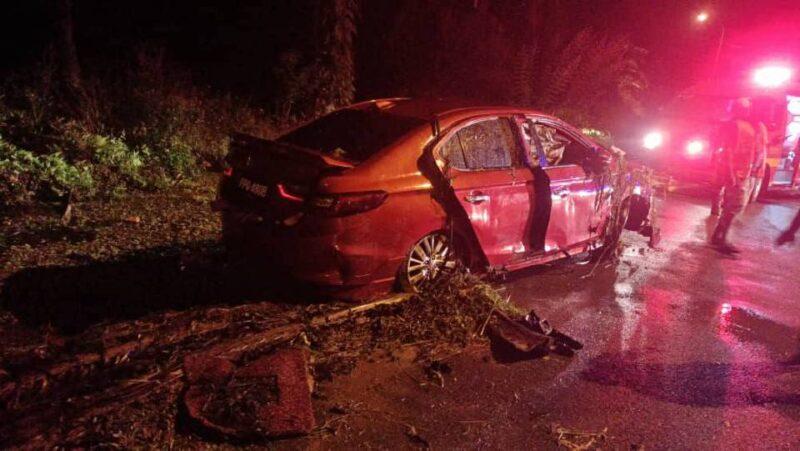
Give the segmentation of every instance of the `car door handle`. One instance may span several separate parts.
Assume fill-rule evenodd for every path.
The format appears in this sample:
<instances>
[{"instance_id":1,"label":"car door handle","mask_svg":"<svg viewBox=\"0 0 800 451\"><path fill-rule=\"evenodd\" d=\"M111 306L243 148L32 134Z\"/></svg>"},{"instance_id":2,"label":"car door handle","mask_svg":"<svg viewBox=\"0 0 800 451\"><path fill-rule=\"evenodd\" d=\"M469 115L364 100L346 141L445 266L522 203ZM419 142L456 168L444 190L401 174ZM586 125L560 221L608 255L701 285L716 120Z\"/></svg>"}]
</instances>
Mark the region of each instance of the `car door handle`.
<instances>
[{"instance_id":1,"label":"car door handle","mask_svg":"<svg viewBox=\"0 0 800 451\"><path fill-rule=\"evenodd\" d=\"M489 200L489 196L488 195L480 194L470 194L466 196L465 196L464 200L470 203L477 204L479 204Z\"/></svg>"}]
</instances>

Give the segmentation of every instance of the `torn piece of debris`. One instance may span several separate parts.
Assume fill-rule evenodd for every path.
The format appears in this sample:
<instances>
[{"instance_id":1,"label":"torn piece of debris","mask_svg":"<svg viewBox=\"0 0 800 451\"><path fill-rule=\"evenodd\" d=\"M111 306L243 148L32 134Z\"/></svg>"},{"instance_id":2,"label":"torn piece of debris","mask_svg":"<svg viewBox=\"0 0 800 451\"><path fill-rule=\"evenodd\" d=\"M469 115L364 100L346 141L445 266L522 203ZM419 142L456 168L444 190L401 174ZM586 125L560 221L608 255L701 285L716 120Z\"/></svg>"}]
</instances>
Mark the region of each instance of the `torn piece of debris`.
<instances>
[{"instance_id":1,"label":"torn piece of debris","mask_svg":"<svg viewBox=\"0 0 800 451\"><path fill-rule=\"evenodd\" d=\"M311 401L311 379L307 367L308 353L305 349L286 348L260 358L238 368L229 360L202 354L187 357L184 361L185 375L190 384L184 399L189 416L205 427L228 436L240 438L277 437L307 434L316 426Z\"/></svg>"},{"instance_id":2,"label":"torn piece of debris","mask_svg":"<svg viewBox=\"0 0 800 451\"><path fill-rule=\"evenodd\" d=\"M123 221L126 222L133 224L138 224L142 221L141 220L140 216L137 216L133 215L135 216L130 216L123 218Z\"/></svg>"},{"instance_id":3,"label":"torn piece of debris","mask_svg":"<svg viewBox=\"0 0 800 451\"><path fill-rule=\"evenodd\" d=\"M513 320L506 315L499 312L494 313L497 319L490 326L490 338L492 342L492 349L496 359L500 361L512 362L544 355L550 352L563 356L570 357L574 355L574 350L582 349L583 345L579 342L553 328L546 320L539 317L533 310L523 318L518 320Z\"/></svg>"},{"instance_id":4,"label":"torn piece of debris","mask_svg":"<svg viewBox=\"0 0 800 451\"><path fill-rule=\"evenodd\" d=\"M505 315L499 314L496 321L489 325L490 338L501 339L523 353L527 353L532 351L536 348L550 342L550 338L525 326L519 322L512 320Z\"/></svg>"},{"instance_id":5,"label":"torn piece of debris","mask_svg":"<svg viewBox=\"0 0 800 451\"><path fill-rule=\"evenodd\" d=\"M545 335L549 335L553 332L553 328L546 319L540 318L533 309L525 316L525 320L528 324L531 329L537 332L541 333Z\"/></svg>"},{"instance_id":6,"label":"torn piece of debris","mask_svg":"<svg viewBox=\"0 0 800 451\"><path fill-rule=\"evenodd\" d=\"M444 388L445 381L444 376L449 374L452 372L452 368L446 363L438 361L433 361L425 368L425 372L429 379L436 382L440 387Z\"/></svg>"},{"instance_id":7,"label":"torn piece of debris","mask_svg":"<svg viewBox=\"0 0 800 451\"><path fill-rule=\"evenodd\" d=\"M73 207L71 203L68 203L62 214L61 219L61 224L65 226L69 225L72 221L72 217Z\"/></svg>"},{"instance_id":8,"label":"torn piece of debris","mask_svg":"<svg viewBox=\"0 0 800 451\"><path fill-rule=\"evenodd\" d=\"M571 430L559 425L551 425L551 432L555 437L558 445L572 451L583 451L593 449L599 447L600 443L605 441L607 437L608 427L599 432L588 432Z\"/></svg>"},{"instance_id":9,"label":"torn piece of debris","mask_svg":"<svg viewBox=\"0 0 800 451\"><path fill-rule=\"evenodd\" d=\"M418 433L415 427L409 424L406 434L411 441L413 443L420 446L425 449L430 449L430 445L428 441Z\"/></svg>"},{"instance_id":10,"label":"torn piece of debris","mask_svg":"<svg viewBox=\"0 0 800 451\"><path fill-rule=\"evenodd\" d=\"M533 309L525 317L526 324L534 331L551 337L557 345L558 344L563 345L573 350L578 350L583 349L583 344L552 327L547 320L539 317Z\"/></svg>"}]
</instances>

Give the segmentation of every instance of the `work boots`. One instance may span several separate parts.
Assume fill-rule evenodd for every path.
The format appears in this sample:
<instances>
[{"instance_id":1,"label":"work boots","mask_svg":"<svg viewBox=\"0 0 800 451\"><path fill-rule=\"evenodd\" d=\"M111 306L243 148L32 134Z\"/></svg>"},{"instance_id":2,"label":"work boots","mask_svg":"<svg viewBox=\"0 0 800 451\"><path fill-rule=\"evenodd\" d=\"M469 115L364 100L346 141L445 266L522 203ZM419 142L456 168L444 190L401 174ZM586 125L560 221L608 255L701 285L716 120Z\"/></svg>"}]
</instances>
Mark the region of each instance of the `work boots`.
<instances>
[{"instance_id":1,"label":"work boots","mask_svg":"<svg viewBox=\"0 0 800 451\"><path fill-rule=\"evenodd\" d=\"M782 232L780 236L776 239L776 245L780 246L781 245L791 242L795 242L795 235L791 230L787 230L787 231Z\"/></svg>"},{"instance_id":2,"label":"work boots","mask_svg":"<svg viewBox=\"0 0 800 451\"><path fill-rule=\"evenodd\" d=\"M731 255L740 253L739 249L732 245L727 240L727 233L733 218L729 218L724 214L719 221L715 229L711 239L711 244L720 252L724 254Z\"/></svg>"}]
</instances>

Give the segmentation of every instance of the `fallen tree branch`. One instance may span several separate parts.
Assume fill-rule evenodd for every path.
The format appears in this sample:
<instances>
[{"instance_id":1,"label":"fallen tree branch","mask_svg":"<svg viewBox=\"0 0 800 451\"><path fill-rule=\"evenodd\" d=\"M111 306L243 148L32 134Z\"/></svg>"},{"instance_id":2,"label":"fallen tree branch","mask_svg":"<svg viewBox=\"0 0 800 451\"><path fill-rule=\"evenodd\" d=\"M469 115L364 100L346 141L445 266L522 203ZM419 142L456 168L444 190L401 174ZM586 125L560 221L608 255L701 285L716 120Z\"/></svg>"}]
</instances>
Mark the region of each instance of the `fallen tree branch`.
<instances>
[{"instance_id":1,"label":"fallen tree branch","mask_svg":"<svg viewBox=\"0 0 800 451\"><path fill-rule=\"evenodd\" d=\"M405 293L400 293L392 296L388 298L361 305L327 314L319 315L311 319L310 324L311 327L316 327L334 324L345 321L354 316L382 306L396 305L411 299L412 295Z\"/></svg>"}]
</instances>

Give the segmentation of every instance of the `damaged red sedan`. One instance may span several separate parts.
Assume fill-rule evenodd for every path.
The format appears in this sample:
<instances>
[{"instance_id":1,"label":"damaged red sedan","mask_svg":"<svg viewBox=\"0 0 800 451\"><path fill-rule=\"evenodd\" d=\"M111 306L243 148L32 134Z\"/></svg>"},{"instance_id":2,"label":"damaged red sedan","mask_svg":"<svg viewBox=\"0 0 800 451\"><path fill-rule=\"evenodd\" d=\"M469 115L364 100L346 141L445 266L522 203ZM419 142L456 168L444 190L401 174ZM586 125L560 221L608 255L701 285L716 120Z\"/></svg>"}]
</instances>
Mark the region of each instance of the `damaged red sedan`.
<instances>
[{"instance_id":1,"label":"damaged red sedan","mask_svg":"<svg viewBox=\"0 0 800 451\"><path fill-rule=\"evenodd\" d=\"M263 268L280 267L301 281L323 287L358 288L393 285L406 290L420 290L459 262L474 271L511 271L598 248L608 241L610 217L634 230L647 229L651 202L649 188L620 173L622 152L600 146L563 121L531 110L511 107L481 107L437 101L387 99L364 102L335 111L271 141L244 135L234 135L215 207L223 216L224 240L232 254L267 263Z\"/></svg>"}]
</instances>

